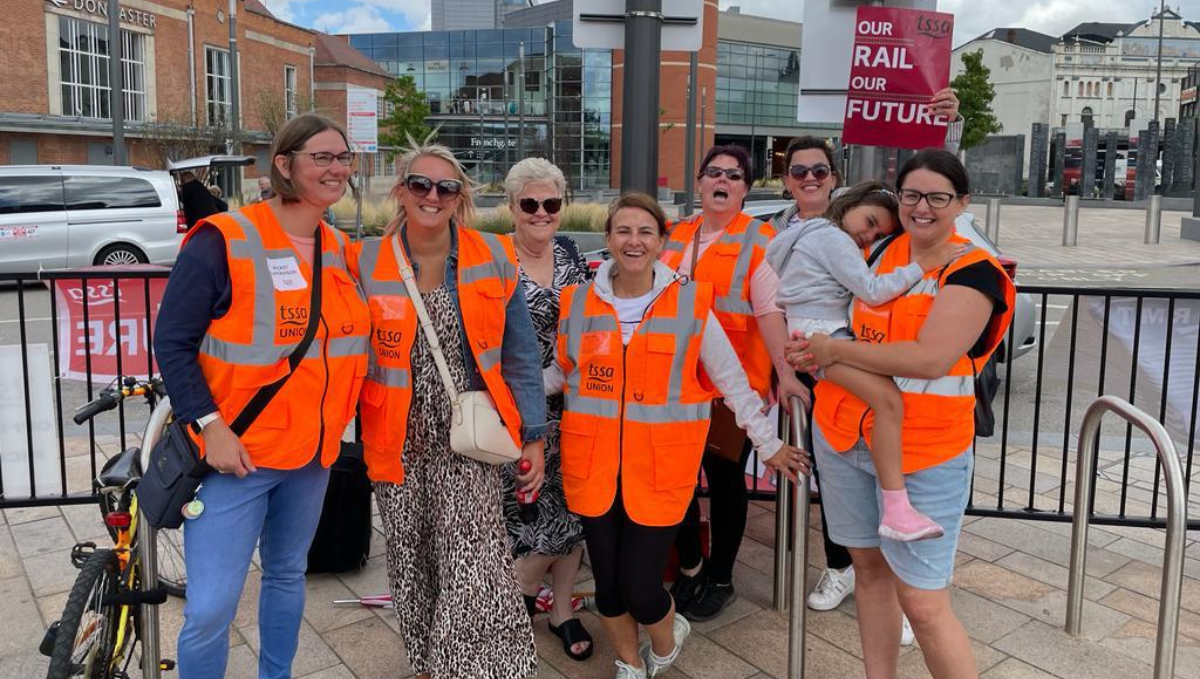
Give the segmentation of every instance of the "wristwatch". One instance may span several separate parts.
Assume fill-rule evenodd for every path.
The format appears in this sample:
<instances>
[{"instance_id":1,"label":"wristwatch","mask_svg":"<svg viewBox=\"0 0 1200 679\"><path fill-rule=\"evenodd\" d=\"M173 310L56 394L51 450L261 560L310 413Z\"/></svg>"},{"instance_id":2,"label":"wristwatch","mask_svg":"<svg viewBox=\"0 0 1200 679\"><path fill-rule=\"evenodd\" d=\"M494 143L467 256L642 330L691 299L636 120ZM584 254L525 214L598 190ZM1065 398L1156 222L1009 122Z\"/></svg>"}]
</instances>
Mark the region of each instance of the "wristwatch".
<instances>
[{"instance_id":1,"label":"wristwatch","mask_svg":"<svg viewBox=\"0 0 1200 679\"><path fill-rule=\"evenodd\" d=\"M195 425L198 430L202 432L208 425L214 421L221 419L220 413L216 411L195 419Z\"/></svg>"}]
</instances>

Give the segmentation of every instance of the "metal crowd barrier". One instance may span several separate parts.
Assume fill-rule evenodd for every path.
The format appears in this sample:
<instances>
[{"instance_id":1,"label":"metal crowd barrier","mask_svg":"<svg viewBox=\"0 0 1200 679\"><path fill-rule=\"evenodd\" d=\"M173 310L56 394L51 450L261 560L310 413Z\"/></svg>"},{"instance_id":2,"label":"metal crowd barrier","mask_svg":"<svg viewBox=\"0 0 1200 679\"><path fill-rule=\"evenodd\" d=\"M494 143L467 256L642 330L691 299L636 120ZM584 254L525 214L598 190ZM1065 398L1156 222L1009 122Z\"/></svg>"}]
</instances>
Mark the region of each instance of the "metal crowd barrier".
<instances>
[{"instance_id":1,"label":"metal crowd barrier","mask_svg":"<svg viewBox=\"0 0 1200 679\"><path fill-rule=\"evenodd\" d=\"M1174 676L1174 669L1182 588L1187 520L1187 508L1182 468L1174 445L1162 424L1127 401L1113 396L1104 396L1095 400L1088 409L1083 419L1076 462L1077 466L1067 605L1065 631L1073 636L1081 635L1089 521L1087 508L1091 507L1101 422L1105 412L1112 412L1146 433L1154 443L1158 461L1165 477L1167 498L1166 537L1153 677L1157 679L1169 679Z\"/></svg>"},{"instance_id":2,"label":"metal crowd barrier","mask_svg":"<svg viewBox=\"0 0 1200 679\"><path fill-rule=\"evenodd\" d=\"M807 474L799 474L797 485L781 477L779 482L776 510L776 539L773 604L775 612L789 612L788 637L788 679L800 679L804 676L806 619L807 608L804 604L807 588L806 583L808 552L807 546L810 491ZM781 408L781 418L786 424L784 440L788 443L808 451L812 450L804 404L796 397L791 397L791 412L800 416L789 416L786 409Z\"/></svg>"}]
</instances>

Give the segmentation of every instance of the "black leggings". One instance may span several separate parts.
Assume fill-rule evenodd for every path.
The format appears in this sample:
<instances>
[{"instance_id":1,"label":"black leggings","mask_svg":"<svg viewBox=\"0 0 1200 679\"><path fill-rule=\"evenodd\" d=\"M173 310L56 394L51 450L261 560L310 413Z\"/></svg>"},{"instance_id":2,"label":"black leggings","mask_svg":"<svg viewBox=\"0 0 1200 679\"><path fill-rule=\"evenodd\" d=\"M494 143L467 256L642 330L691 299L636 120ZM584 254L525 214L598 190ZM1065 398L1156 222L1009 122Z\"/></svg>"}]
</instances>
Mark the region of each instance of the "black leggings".
<instances>
[{"instance_id":1,"label":"black leggings","mask_svg":"<svg viewBox=\"0 0 1200 679\"><path fill-rule=\"evenodd\" d=\"M745 483L744 469L752 446L748 440L737 463L706 451L702 463L709 490L712 545L707 571L709 580L718 584L731 583L733 569L746 526L749 498ZM674 542L683 568L693 568L701 563L700 509L697 497L693 498Z\"/></svg>"},{"instance_id":2,"label":"black leggings","mask_svg":"<svg viewBox=\"0 0 1200 679\"><path fill-rule=\"evenodd\" d=\"M584 532L596 588L596 609L604 617L618 617L628 613L638 624L649 625L659 622L667 616L672 606L671 597L663 587L663 577L672 543L678 526L654 527L637 524L629 518L624 508L622 494L619 488L612 506L607 513L599 517L580 517Z\"/></svg>"}]
</instances>

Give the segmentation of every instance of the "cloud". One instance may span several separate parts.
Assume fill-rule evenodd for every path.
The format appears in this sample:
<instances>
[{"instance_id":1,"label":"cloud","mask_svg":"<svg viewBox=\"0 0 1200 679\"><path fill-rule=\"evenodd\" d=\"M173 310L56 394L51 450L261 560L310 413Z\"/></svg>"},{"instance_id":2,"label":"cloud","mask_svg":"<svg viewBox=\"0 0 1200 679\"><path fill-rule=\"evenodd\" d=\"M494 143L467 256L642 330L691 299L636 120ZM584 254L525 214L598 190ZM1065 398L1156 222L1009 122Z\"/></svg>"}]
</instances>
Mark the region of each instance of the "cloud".
<instances>
[{"instance_id":1,"label":"cloud","mask_svg":"<svg viewBox=\"0 0 1200 679\"><path fill-rule=\"evenodd\" d=\"M312 27L317 30L333 34L386 32L396 30L380 13L376 8L368 5L360 4L351 7L341 12L330 12L319 15L312 23Z\"/></svg>"},{"instance_id":2,"label":"cloud","mask_svg":"<svg viewBox=\"0 0 1200 679\"><path fill-rule=\"evenodd\" d=\"M739 7L743 14L762 16L796 22L802 22L804 1L781 2L777 0L720 0L719 4L720 10L727 10L731 7Z\"/></svg>"},{"instance_id":3,"label":"cloud","mask_svg":"<svg viewBox=\"0 0 1200 679\"><path fill-rule=\"evenodd\" d=\"M402 30L431 30L431 0L358 0L364 5L369 5L391 14L400 14L403 18L405 26Z\"/></svg>"},{"instance_id":4,"label":"cloud","mask_svg":"<svg viewBox=\"0 0 1200 679\"><path fill-rule=\"evenodd\" d=\"M299 24L303 11L298 7L314 1L312 0L261 0L266 7L279 19L288 23Z\"/></svg>"}]
</instances>

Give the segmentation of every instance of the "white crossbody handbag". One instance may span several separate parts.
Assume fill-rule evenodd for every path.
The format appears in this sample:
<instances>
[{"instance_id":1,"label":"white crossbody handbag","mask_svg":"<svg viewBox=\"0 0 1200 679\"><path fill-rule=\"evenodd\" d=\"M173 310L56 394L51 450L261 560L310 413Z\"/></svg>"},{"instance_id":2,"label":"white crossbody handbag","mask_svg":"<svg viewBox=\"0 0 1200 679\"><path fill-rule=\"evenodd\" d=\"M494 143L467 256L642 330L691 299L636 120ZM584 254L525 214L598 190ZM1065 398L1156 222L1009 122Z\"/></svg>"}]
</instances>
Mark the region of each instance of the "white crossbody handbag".
<instances>
[{"instance_id":1,"label":"white crossbody handbag","mask_svg":"<svg viewBox=\"0 0 1200 679\"><path fill-rule=\"evenodd\" d=\"M390 239L403 281L413 302L422 330L430 347L437 368L451 404L451 420L450 441L451 449L456 453L483 463L497 465L520 460L521 452L500 417L494 401L486 390L459 392L455 387L437 336L414 277L414 273L399 244L399 234Z\"/></svg>"}]
</instances>

